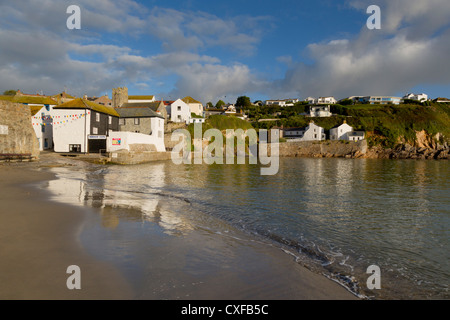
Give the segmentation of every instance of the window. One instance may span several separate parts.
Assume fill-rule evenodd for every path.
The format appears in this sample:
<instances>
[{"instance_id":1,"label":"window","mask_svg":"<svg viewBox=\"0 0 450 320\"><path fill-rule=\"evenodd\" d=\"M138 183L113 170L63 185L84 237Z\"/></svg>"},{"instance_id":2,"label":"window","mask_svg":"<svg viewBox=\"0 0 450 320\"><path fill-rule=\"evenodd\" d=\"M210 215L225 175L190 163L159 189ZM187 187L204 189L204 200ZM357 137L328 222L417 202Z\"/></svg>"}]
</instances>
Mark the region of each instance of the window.
<instances>
[{"instance_id":1,"label":"window","mask_svg":"<svg viewBox=\"0 0 450 320\"><path fill-rule=\"evenodd\" d=\"M97 127L93 127L93 134L96 135L98 134L98 128Z\"/></svg>"},{"instance_id":2,"label":"window","mask_svg":"<svg viewBox=\"0 0 450 320\"><path fill-rule=\"evenodd\" d=\"M126 124L125 119L121 118L120 120L119 118L119 125L123 126L124 125Z\"/></svg>"},{"instance_id":3,"label":"window","mask_svg":"<svg viewBox=\"0 0 450 320\"><path fill-rule=\"evenodd\" d=\"M73 153L71 152L80 153L81 151L81 144L76 144L78 145L69 145L69 152Z\"/></svg>"},{"instance_id":4,"label":"window","mask_svg":"<svg viewBox=\"0 0 450 320\"><path fill-rule=\"evenodd\" d=\"M41 132L44 133L45 133L45 125L43 124L41 124Z\"/></svg>"},{"instance_id":5,"label":"window","mask_svg":"<svg viewBox=\"0 0 450 320\"><path fill-rule=\"evenodd\" d=\"M178 106L177 109L179 111L181 111L181 106Z\"/></svg>"},{"instance_id":6,"label":"window","mask_svg":"<svg viewBox=\"0 0 450 320\"><path fill-rule=\"evenodd\" d=\"M96 113L96 122L100 122L100 113Z\"/></svg>"},{"instance_id":7,"label":"window","mask_svg":"<svg viewBox=\"0 0 450 320\"><path fill-rule=\"evenodd\" d=\"M110 116L109 115L108 120L109 125L113 124L112 123L112 117Z\"/></svg>"},{"instance_id":8,"label":"window","mask_svg":"<svg viewBox=\"0 0 450 320\"><path fill-rule=\"evenodd\" d=\"M140 119L139 118L135 118L134 120L134 124L137 125L141 124L140 123Z\"/></svg>"}]
</instances>

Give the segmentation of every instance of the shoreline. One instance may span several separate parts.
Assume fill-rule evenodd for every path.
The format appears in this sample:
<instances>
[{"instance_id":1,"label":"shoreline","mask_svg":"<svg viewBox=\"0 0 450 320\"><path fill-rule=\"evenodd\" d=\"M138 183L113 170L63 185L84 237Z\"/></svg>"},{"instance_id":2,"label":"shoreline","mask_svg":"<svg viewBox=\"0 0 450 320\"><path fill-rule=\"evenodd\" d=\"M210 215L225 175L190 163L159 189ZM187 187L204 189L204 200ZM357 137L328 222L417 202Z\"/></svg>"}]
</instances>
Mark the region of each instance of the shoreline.
<instances>
[{"instance_id":1,"label":"shoreline","mask_svg":"<svg viewBox=\"0 0 450 320\"><path fill-rule=\"evenodd\" d=\"M0 198L2 205L0 216L0 250L1 254L0 265L0 299L7 300L38 300L131 299L132 295L129 286L117 270L110 265L96 259L85 252L78 240L81 225L86 214L82 209L49 201L46 192L30 185L37 182L48 181L56 177L50 173L37 171L25 164L0 165L0 187L2 191ZM70 265L78 265L81 270L81 290L71 290L67 288L66 282L70 275L65 272ZM29 163L33 167L35 163Z\"/></svg>"},{"instance_id":2,"label":"shoreline","mask_svg":"<svg viewBox=\"0 0 450 320\"><path fill-rule=\"evenodd\" d=\"M217 272L216 277L205 276L203 285L188 289L179 289L169 294L146 288L144 292L137 292L130 278L126 276L117 263L105 262L94 254L88 254L79 241L80 229L89 212L83 208L48 200L48 192L29 185L54 179L56 177L46 170L40 172L35 169L41 165L36 162L30 165L24 164L0 165L1 185L4 192L0 199L9 210L0 214L0 228L3 241L0 245L3 255L0 263L1 299L155 299L193 299L197 300L220 299L228 300L237 298L232 292L243 293L236 299L287 300L353 300L358 298L341 285L298 264L288 255L279 249L260 244L249 236L238 243L240 248L232 249L239 258L232 262L239 268L222 269L218 270L213 267L204 266L202 259L209 261L214 260L215 253L207 251L197 262L199 268L210 268L207 273ZM218 249L231 250L223 244L234 240L230 237L224 237L197 229L185 238L172 237L166 242L164 250L155 247L150 250L153 255L167 261L167 251L171 253L172 264L160 261L151 267L151 286L165 286L169 283L184 282L192 277L187 274L179 260L185 252L203 245L205 240ZM72 264L80 265L82 276L82 290L67 290L66 281L70 275L66 273L66 268ZM280 289L279 296L275 293L264 292L264 288L272 286ZM262 275L279 275L279 279L266 280ZM152 234L156 241L168 240L158 234ZM242 277L247 277L255 271L261 275L253 275L246 281L242 281ZM136 284L144 279L134 278ZM178 298L187 292L184 298ZM230 283L231 277L236 279ZM40 167L52 166L47 164Z\"/></svg>"}]
</instances>

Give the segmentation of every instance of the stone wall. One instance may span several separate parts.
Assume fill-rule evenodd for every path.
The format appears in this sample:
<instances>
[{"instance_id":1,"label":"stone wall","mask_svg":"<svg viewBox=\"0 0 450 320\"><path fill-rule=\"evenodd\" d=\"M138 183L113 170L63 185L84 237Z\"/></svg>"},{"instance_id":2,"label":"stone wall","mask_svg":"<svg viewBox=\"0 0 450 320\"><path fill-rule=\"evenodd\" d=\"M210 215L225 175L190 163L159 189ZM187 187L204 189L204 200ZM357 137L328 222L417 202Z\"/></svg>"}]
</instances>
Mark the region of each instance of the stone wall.
<instances>
[{"instance_id":1,"label":"stone wall","mask_svg":"<svg viewBox=\"0 0 450 320\"><path fill-rule=\"evenodd\" d=\"M130 152L126 150L122 150L111 153L111 157L108 161L113 164L128 165L133 165L146 163L156 161L171 160L171 152L164 152L142 151L132 151Z\"/></svg>"},{"instance_id":2,"label":"stone wall","mask_svg":"<svg viewBox=\"0 0 450 320\"><path fill-rule=\"evenodd\" d=\"M39 147L37 138L31 123L31 114L30 107L21 104L13 103L6 101L0 101L0 154L31 154L34 159L39 158Z\"/></svg>"},{"instance_id":3,"label":"stone wall","mask_svg":"<svg viewBox=\"0 0 450 320\"><path fill-rule=\"evenodd\" d=\"M365 157L368 149L366 140L356 142L342 141L323 141L319 142L315 141L290 142L280 143L279 146L279 153L280 157L332 157L355 158Z\"/></svg>"}]
</instances>

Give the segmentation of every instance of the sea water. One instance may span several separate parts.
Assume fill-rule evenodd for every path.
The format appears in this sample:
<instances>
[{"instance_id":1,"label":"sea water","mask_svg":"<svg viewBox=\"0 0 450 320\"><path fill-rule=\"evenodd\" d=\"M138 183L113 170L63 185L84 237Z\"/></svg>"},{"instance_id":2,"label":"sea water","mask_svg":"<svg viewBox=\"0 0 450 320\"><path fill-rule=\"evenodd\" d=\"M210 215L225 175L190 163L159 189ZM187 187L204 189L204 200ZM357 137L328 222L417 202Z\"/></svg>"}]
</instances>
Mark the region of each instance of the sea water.
<instances>
[{"instance_id":1,"label":"sea water","mask_svg":"<svg viewBox=\"0 0 450 320\"><path fill-rule=\"evenodd\" d=\"M139 272L135 264L136 259L149 264L154 257L148 257L135 248L158 240L150 236L151 232L160 232L170 237L176 237L195 229L201 228L223 234L224 225L230 226L272 246L278 247L293 258L295 262L339 283L360 297L387 299L449 299L448 284L450 276L449 234L450 230L450 170L447 161L417 161L405 160L280 158L280 170L276 176L261 176L258 165L176 165L169 161L132 166L109 166L89 165L53 168L59 179L49 182L48 187L58 201L102 209L101 220L105 230L102 239L111 239L110 247L114 249L114 257L127 262L128 272ZM381 269L381 290L368 290L366 281L370 275L366 271L373 264ZM100 229L86 226L84 236L87 246L98 240ZM102 246L91 249L98 254L106 254Z\"/></svg>"}]
</instances>

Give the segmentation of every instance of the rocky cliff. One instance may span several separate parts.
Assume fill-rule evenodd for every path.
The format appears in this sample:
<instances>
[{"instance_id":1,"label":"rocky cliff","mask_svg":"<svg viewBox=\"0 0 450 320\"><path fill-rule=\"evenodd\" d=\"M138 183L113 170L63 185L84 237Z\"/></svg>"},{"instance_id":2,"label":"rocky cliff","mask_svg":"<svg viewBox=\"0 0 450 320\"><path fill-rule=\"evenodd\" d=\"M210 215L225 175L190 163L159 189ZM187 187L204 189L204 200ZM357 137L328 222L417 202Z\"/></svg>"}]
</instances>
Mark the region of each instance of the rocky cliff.
<instances>
[{"instance_id":1,"label":"rocky cliff","mask_svg":"<svg viewBox=\"0 0 450 320\"><path fill-rule=\"evenodd\" d=\"M0 154L31 154L34 159L37 159L39 155L39 147L37 138L31 123L31 112L29 107L21 104L13 103L6 101L0 101Z\"/></svg>"}]
</instances>

